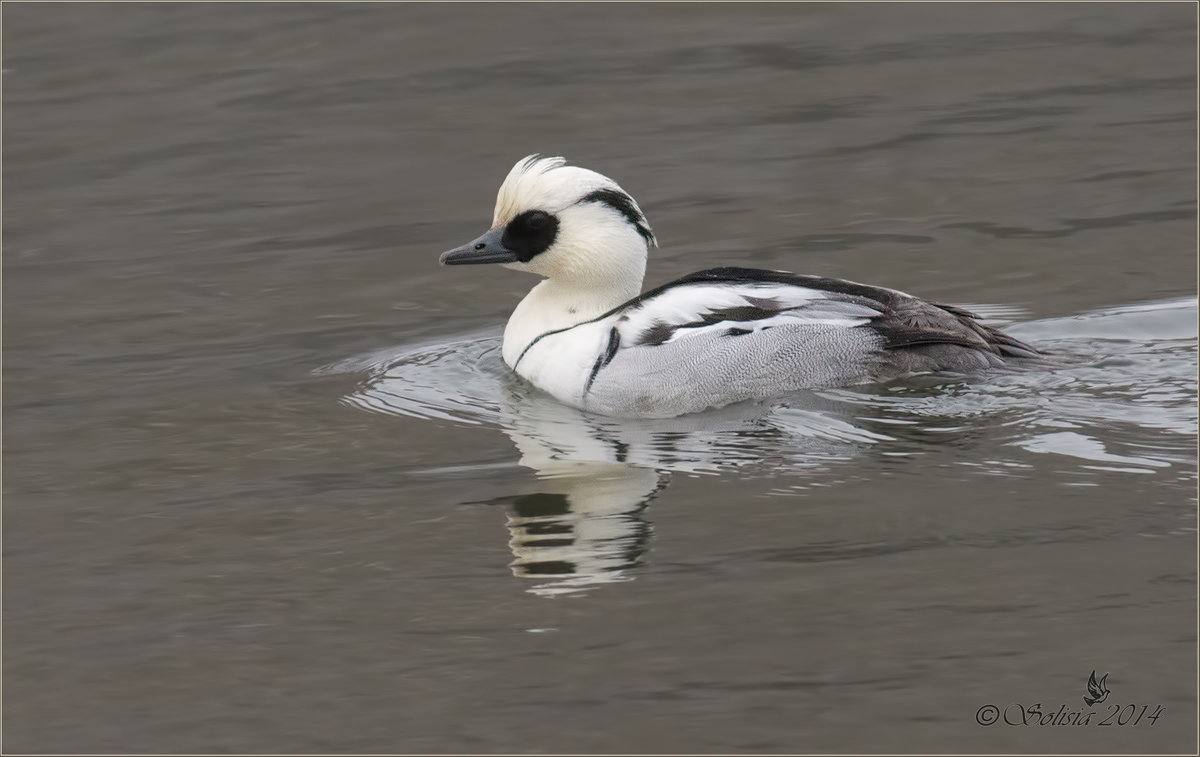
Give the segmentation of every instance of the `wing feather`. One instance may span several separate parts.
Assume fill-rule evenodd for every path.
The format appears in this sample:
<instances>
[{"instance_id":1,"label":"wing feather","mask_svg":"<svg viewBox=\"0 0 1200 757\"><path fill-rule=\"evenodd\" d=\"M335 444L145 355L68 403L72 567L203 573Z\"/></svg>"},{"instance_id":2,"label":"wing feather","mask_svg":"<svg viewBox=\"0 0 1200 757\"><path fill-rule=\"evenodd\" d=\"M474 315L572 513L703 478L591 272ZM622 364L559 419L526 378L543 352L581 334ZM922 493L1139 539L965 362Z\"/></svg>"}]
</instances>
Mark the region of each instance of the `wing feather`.
<instances>
[{"instance_id":1,"label":"wing feather","mask_svg":"<svg viewBox=\"0 0 1200 757\"><path fill-rule=\"evenodd\" d=\"M618 319L622 348L660 345L695 336L722 332L734 327L743 332L751 332L782 325L821 324L832 327L852 327L865 324L882 312L860 300L833 296L827 292L800 286L768 282L746 282L711 284L701 281L681 285L664 290L633 303Z\"/></svg>"},{"instance_id":2,"label":"wing feather","mask_svg":"<svg viewBox=\"0 0 1200 757\"><path fill-rule=\"evenodd\" d=\"M596 356L582 393L588 409L612 415L669 416L741 399L773 396L790 389L884 380L908 374L936 371L964 372L1002 365L1004 357L1038 357L1037 350L981 323L970 311L917 298L903 292L836 279L755 269L725 268L698 272L650 291L595 320L611 331Z\"/></svg>"}]
</instances>

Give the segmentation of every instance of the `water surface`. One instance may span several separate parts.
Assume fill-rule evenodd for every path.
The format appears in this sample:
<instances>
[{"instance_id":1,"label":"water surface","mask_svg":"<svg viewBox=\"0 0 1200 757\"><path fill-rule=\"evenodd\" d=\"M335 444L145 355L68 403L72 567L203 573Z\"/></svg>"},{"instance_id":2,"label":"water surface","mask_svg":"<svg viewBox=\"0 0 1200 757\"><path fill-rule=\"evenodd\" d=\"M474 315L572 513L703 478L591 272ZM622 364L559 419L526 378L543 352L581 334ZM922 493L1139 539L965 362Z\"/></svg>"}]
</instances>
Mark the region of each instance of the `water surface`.
<instances>
[{"instance_id":1,"label":"water surface","mask_svg":"<svg viewBox=\"0 0 1200 757\"><path fill-rule=\"evenodd\" d=\"M1192 752L1196 747L1196 10L1191 4L763 5L78 4L4 4L4 747L11 752L1006 752ZM663 246L651 256L647 285L724 263L779 268L866 281L969 307L1065 360L1050 370L820 390L668 421L610 421L560 406L511 377L498 357L499 329L532 280L502 269L438 269L437 253L475 237L488 224L496 186L515 159L533 152L562 155L614 177L640 201ZM1017 727L976 723L983 704L1081 707L1089 672L1109 673L1110 703L1166 707L1151 726Z\"/></svg>"}]
</instances>

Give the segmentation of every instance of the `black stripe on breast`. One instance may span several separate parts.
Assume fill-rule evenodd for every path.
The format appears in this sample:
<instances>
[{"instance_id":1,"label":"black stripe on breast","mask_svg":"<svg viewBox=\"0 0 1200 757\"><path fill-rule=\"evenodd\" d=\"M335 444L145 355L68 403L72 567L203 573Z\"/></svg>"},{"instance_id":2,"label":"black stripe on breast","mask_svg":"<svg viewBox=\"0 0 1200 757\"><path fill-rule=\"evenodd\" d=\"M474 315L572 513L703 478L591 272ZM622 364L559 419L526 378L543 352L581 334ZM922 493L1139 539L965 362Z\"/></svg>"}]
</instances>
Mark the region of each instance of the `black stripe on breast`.
<instances>
[{"instance_id":1,"label":"black stripe on breast","mask_svg":"<svg viewBox=\"0 0 1200 757\"><path fill-rule=\"evenodd\" d=\"M605 352L597 357L582 393L586 395L601 369L609 364L612 360L620 346L620 335L618 329L614 327L610 331L608 344Z\"/></svg>"}]
</instances>

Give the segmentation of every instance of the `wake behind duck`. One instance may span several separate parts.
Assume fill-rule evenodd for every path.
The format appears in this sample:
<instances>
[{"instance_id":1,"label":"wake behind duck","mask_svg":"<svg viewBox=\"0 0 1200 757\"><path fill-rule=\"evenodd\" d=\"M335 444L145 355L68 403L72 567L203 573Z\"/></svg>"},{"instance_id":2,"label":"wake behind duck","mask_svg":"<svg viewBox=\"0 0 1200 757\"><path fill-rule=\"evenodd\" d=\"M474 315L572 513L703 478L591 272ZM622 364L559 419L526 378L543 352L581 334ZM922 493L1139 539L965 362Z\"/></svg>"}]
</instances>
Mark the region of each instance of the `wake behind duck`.
<instances>
[{"instance_id":1,"label":"wake behind duck","mask_svg":"<svg viewBox=\"0 0 1200 757\"><path fill-rule=\"evenodd\" d=\"M529 156L516 164L500 186L491 230L472 242L441 254L446 265L494 263L546 277L517 306L504 329L503 361L519 375L565 404L604 415L623 417L672 417L747 400L772 398L799 389L869 383L929 372L971 373L1041 360L1041 352L981 322L974 313L893 290L844 280L779 271L731 267L702 270L639 295L649 251L657 242L640 206L614 181L596 172L566 164L564 158Z\"/></svg>"}]
</instances>

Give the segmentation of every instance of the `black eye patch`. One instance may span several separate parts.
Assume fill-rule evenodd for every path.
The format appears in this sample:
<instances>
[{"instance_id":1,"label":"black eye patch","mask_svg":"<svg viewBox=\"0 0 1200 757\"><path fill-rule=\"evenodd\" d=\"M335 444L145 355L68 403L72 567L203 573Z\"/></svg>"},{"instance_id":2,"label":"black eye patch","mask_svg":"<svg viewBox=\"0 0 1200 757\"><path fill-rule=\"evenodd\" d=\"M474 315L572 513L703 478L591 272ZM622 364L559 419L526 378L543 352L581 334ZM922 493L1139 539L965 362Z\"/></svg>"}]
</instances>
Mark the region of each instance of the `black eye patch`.
<instances>
[{"instance_id":1,"label":"black eye patch","mask_svg":"<svg viewBox=\"0 0 1200 757\"><path fill-rule=\"evenodd\" d=\"M514 218L508 223L502 236L502 243L505 248L516 254L519 261L528 262L537 255L545 251L553 244L557 233L558 221L555 216L540 210L533 210L522 213Z\"/></svg>"}]
</instances>

